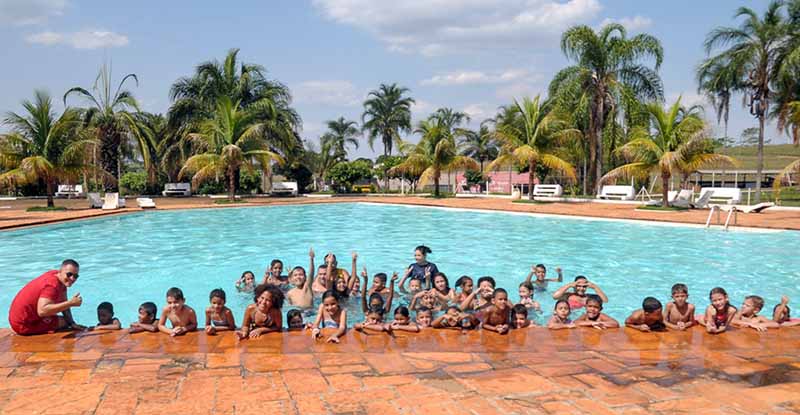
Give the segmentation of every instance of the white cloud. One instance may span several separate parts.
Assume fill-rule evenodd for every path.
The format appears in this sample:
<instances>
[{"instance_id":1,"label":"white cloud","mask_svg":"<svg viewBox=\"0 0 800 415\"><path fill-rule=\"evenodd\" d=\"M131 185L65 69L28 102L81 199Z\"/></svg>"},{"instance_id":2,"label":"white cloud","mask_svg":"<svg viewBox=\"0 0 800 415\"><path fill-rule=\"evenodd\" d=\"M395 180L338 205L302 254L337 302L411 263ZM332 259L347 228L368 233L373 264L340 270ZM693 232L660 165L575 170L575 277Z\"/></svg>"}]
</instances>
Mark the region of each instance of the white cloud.
<instances>
[{"instance_id":1,"label":"white cloud","mask_svg":"<svg viewBox=\"0 0 800 415\"><path fill-rule=\"evenodd\" d=\"M621 24L626 27L626 29L635 31L647 28L651 26L653 22L650 18L638 15L632 17L623 17L618 19L614 18L605 18L600 24L601 27L611 23L617 23Z\"/></svg>"},{"instance_id":2,"label":"white cloud","mask_svg":"<svg viewBox=\"0 0 800 415\"><path fill-rule=\"evenodd\" d=\"M292 92L297 103L305 103L338 106L356 106L361 104L364 94L360 94L352 82L344 80L313 80L303 82L292 88Z\"/></svg>"},{"instance_id":3,"label":"white cloud","mask_svg":"<svg viewBox=\"0 0 800 415\"><path fill-rule=\"evenodd\" d=\"M327 18L336 22L353 26L369 32L385 43L390 50L409 53L417 53L428 56L467 51L476 51L523 45L530 46L532 42L554 38L572 24L588 22L595 18L601 8L599 0L416 0L390 1L360 0L313 0L313 5Z\"/></svg>"},{"instance_id":4,"label":"white cloud","mask_svg":"<svg viewBox=\"0 0 800 415\"><path fill-rule=\"evenodd\" d=\"M67 0L0 0L0 24L9 24L17 26L30 25L45 23L49 17L60 16L63 12L67 5Z\"/></svg>"},{"instance_id":5,"label":"white cloud","mask_svg":"<svg viewBox=\"0 0 800 415\"><path fill-rule=\"evenodd\" d=\"M472 120L471 124L479 124L483 120L488 117L494 115L493 109L487 105L478 103L479 104L470 104L463 108L462 112L466 113Z\"/></svg>"},{"instance_id":6,"label":"white cloud","mask_svg":"<svg viewBox=\"0 0 800 415\"><path fill-rule=\"evenodd\" d=\"M420 81L421 85L446 86L477 84L488 84L509 82L531 77L529 71L522 69L509 69L504 71L488 73L480 71L456 71L447 73L439 74L427 79Z\"/></svg>"},{"instance_id":7,"label":"white cloud","mask_svg":"<svg viewBox=\"0 0 800 415\"><path fill-rule=\"evenodd\" d=\"M427 101L420 99L415 98L415 103L411 107L412 117L419 119L426 118L432 112L435 110L435 105Z\"/></svg>"},{"instance_id":8,"label":"white cloud","mask_svg":"<svg viewBox=\"0 0 800 415\"><path fill-rule=\"evenodd\" d=\"M60 33L47 31L27 36L26 41L33 44L52 45L68 45L76 49L92 49L118 47L126 46L130 41L127 36L104 30L87 30L78 32Z\"/></svg>"},{"instance_id":9,"label":"white cloud","mask_svg":"<svg viewBox=\"0 0 800 415\"><path fill-rule=\"evenodd\" d=\"M685 107L690 107L695 105L708 106L708 102L704 96L693 92L687 92L683 92L671 93L665 97L665 105L670 106L674 104L676 100L680 97L681 99L681 105Z\"/></svg>"}]
</instances>

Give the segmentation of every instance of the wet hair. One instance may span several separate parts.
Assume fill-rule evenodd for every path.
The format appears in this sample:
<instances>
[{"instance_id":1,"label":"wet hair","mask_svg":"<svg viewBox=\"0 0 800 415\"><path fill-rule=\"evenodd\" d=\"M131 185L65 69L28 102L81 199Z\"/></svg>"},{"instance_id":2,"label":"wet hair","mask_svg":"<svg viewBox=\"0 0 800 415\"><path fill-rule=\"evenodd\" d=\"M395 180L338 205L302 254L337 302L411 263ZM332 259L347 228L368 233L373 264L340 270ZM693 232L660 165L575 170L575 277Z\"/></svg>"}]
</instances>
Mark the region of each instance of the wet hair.
<instances>
[{"instance_id":1,"label":"wet hair","mask_svg":"<svg viewBox=\"0 0 800 415\"><path fill-rule=\"evenodd\" d=\"M183 293L181 289L176 287L171 287L171 288L167 290L166 297L171 297L175 299L176 300L185 300L184 294Z\"/></svg>"},{"instance_id":2,"label":"wet hair","mask_svg":"<svg viewBox=\"0 0 800 415\"><path fill-rule=\"evenodd\" d=\"M322 298L321 296L321 300L323 303L325 299L330 298L334 298L337 302L341 301L341 297L339 293L333 289L329 289L323 293Z\"/></svg>"},{"instance_id":3,"label":"wet hair","mask_svg":"<svg viewBox=\"0 0 800 415\"><path fill-rule=\"evenodd\" d=\"M155 303L151 302L145 302L145 303L140 304L139 309L143 309L147 315L155 317L157 311L157 307Z\"/></svg>"},{"instance_id":4,"label":"wet hair","mask_svg":"<svg viewBox=\"0 0 800 415\"><path fill-rule=\"evenodd\" d=\"M465 276L462 276L456 280L455 285L457 287L462 287L463 289L464 284L468 281L472 281L472 278L468 276L464 275Z\"/></svg>"},{"instance_id":5,"label":"wet hair","mask_svg":"<svg viewBox=\"0 0 800 415\"><path fill-rule=\"evenodd\" d=\"M650 313L662 308L662 303L657 299L653 297L647 297L643 300L642 307L645 313Z\"/></svg>"},{"instance_id":6,"label":"wet hair","mask_svg":"<svg viewBox=\"0 0 800 415\"><path fill-rule=\"evenodd\" d=\"M209 301L216 297L222 299L220 300L226 301L226 294L224 290L220 288L218 288L212 290L209 295Z\"/></svg>"},{"instance_id":7,"label":"wet hair","mask_svg":"<svg viewBox=\"0 0 800 415\"><path fill-rule=\"evenodd\" d=\"M417 316L420 313L425 312L432 313L432 310L429 308L425 306L420 306L416 311Z\"/></svg>"},{"instance_id":8,"label":"wet hair","mask_svg":"<svg viewBox=\"0 0 800 415\"><path fill-rule=\"evenodd\" d=\"M512 313L515 315L520 314L525 315L526 319L528 315L528 310L526 306L522 304L517 304L512 307Z\"/></svg>"},{"instance_id":9,"label":"wet hair","mask_svg":"<svg viewBox=\"0 0 800 415\"><path fill-rule=\"evenodd\" d=\"M576 282L582 279L588 281L588 279L587 277L582 275L579 275L574 278L575 283Z\"/></svg>"},{"instance_id":10,"label":"wet hair","mask_svg":"<svg viewBox=\"0 0 800 415\"><path fill-rule=\"evenodd\" d=\"M495 298L499 295L497 294L505 294L507 298L508 296L508 294L506 290L502 288L499 288L495 290L493 294L493 298Z\"/></svg>"},{"instance_id":11,"label":"wet hair","mask_svg":"<svg viewBox=\"0 0 800 415\"><path fill-rule=\"evenodd\" d=\"M712 289L709 294L709 299L711 299L711 296L715 294L721 294L727 297L728 295L725 289L720 287L716 287Z\"/></svg>"},{"instance_id":12,"label":"wet hair","mask_svg":"<svg viewBox=\"0 0 800 415\"><path fill-rule=\"evenodd\" d=\"M369 305L376 299L380 301L380 306L383 307L385 303L383 296L379 293L374 292L369 296L367 304Z\"/></svg>"},{"instance_id":13,"label":"wet hair","mask_svg":"<svg viewBox=\"0 0 800 415\"><path fill-rule=\"evenodd\" d=\"M272 284L260 284L255 288L254 293L254 302L257 302L259 297L265 292L270 292L272 299L272 307L279 310L282 308L284 300L284 295L282 291L276 286Z\"/></svg>"},{"instance_id":14,"label":"wet hair","mask_svg":"<svg viewBox=\"0 0 800 415\"><path fill-rule=\"evenodd\" d=\"M279 265L283 266L283 262L281 260L277 259L273 259L270 263L270 268L274 267L277 264L281 264Z\"/></svg>"},{"instance_id":15,"label":"wet hair","mask_svg":"<svg viewBox=\"0 0 800 415\"><path fill-rule=\"evenodd\" d=\"M255 274L251 271L247 270L249 271L244 271L241 276L241 279L245 279L244 278L247 274L251 274L255 279Z\"/></svg>"},{"instance_id":16,"label":"wet hair","mask_svg":"<svg viewBox=\"0 0 800 415\"><path fill-rule=\"evenodd\" d=\"M493 277L489 276L482 276L484 277L480 277L477 282L477 284L479 287L481 283L485 281L489 282L492 286L492 288L495 288L496 287L496 283Z\"/></svg>"},{"instance_id":17,"label":"wet hair","mask_svg":"<svg viewBox=\"0 0 800 415\"><path fill-rule=\"evenodd\" d=\"M533 284L532 283L528 281L523 281L525 282L520 283L519 288L524 287L530 291L533 292L534 290Z\"/></svg>"},{"instance_id":18,"label":"wet hair","mask_svg":"<svg viewBox=\"0 0 800 415\"><path fill-rule=\"evenodd\" d=\"M380 272L382 273L378 273L374 274L373 278L378 278L384 285L387 283L388 277L386 273Z\"/></svg>"},{"instance_id":19,"label":"wet hair","mask_svg":"<svg viewBox=\"0 0 800 415\"><path fill-rule=\"evenodd\" d=\"M410 314L408 308L404 306L398 306L395 310L394 315L401 315L404 317L409 318Z\"/></svg>"},{"instance_id":20,"label":"wet hair","mask_svg":"<svg viewBox=\"0 0 800 415\"><path fill-rule=\"evenodd\" d=\"M444 279L445 285L445 289L449 291L450 290L449 281L447 277L444 273L440 272L437 272L433 277L433 281L435 281L436 277L441 277Z\"/></svg>"},{"instance_id":21,"label":"wet hair","mask_svg":"<svg viewBox=\"0 0 800 415\"><path fill-rule=\"evenodd\" d=\"M302 270L304 275L307 275L306 270L301 266L295 266L291 271L291 273L293 273L298 270Z\"/></svg>"},{"instance_id":22,"label":"wet hair","mask_svg":"<svg viewBox=\"0 0 800 415\"><path fill-rule=\"evenodd\" d=\"M415 248L415 251L418 251L424 255L422 256L426 256L431 253L432 253L432 250L428 247L424 245L420 245Z\"/></svg>"},{"instance_id":23,"label":"wet hair","mask_svg":"<svg viewBox=\"0 0 800 415\"><path fill-rule=\"evenodd\" d=\"M544 270L545 272L546 270L546 268L544 264L538 264L534 267L536 268L540 268Z\"/></svg>"},{"instance_id":24,"label":"wet hair","mask_svg":"<svg viewBox=\"0 0 800 415\"><path fill-rule=\"evenodd\" d=\"M113 315L114 314L113 305L109 302L101 302L97 307L97 308L98 313L99 311L104 310L109 312Z\"/></svg>"},{"instance_id":25,"label":"wet hair","mask_svg":"<svg viewBox=\"0 0 800 415\"><path fill-rule=\"evenodd\" d=\"M755 295L751 295L746 297L745 296L745 300L750 300L753 302L754 308L758 311L759 311L763 308L764 304L764 300L762 297Z\"/></svg>"},{"instance_id":26,"label":"wet hair","mask_svg":"<svg viewBox=\"0 0 800 415\"><path fill-rule=\"evenodd\" d=\"M671 294L674 295L677 293L683 293L688 295L688 288L686 284L681 283L677 283L672 286L671 290Z\"/></svg>"},{"instance_id":27,"label":"wet hair","mask_svg":"<svg viewBox=\"0 0 800 415\"><path fill-rule=\"evenodd\" d=\"M79 268L79 266L78 262L72 259L66 259L62 261L61 266L62 267L68 266L69 265Z\"/></svg>"},{"instance_id":28,"label":"wet hair","mask_svg":"<svg viewBox=\"0 0 800 415\"><path fill-rule=\"evenodd\" d=\"M597 303L602 309L603 304L603 300L602 299L599 295L593 294L588 294L586 300L586 304L587 304L591 301Z\"/></svg>"},{"instance_id":29,"label":"wet hair","mask_svg":"<svg viewBox=\"0 0 800 415\"><path fill-rule=\"evenodd\" d=\"M448 312L453 309L459 312L460 314L461 310L458 306L452 305L450 305L446 310L446 312Z\"/></svg>"},{"instance_id":30,"label":"wet hair","mask_svg":"<svg viewBox=\"0 0 800 415\"><path fill-rule=\"evenodd\" d=\"M567 305L568 309L571 311L571 306L570 306L568 301L563 299L556 301L554 305L554 309L555 311L558 307L558 305L562 303Z\"/></svg>"},{"instance_id":31,"label":"wet hair","mask_svg":"<svg viewBox=\"0 0 800 415\"><path fill-rule=\"evenodd\" d=\"M300 310L296 309L292 309L292 310L287 311L286 318L287 322L287 326L291 320L296 317L300 317L302 320L302 313Z\"/></svg>"}]
</instances>

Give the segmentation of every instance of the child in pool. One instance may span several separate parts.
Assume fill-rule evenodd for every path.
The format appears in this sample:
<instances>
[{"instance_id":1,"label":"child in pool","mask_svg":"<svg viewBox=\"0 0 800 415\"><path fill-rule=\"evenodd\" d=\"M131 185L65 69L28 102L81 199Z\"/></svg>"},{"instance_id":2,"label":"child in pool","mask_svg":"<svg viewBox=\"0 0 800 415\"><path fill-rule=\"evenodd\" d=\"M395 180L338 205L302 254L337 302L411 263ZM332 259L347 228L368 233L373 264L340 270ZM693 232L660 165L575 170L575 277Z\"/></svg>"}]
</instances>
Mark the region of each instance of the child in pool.
<instances>
[{"instance_id":1,"label":"child in pool","mask_svg":"<svg viewBox=\"0 0 800 415\"><path fill-rule=\"evenodd\" d=\"M521 304L517 304L512 307L511 313L512 317L511 322L511 327L514 329L520 329L532 327L536 325L530 320L528 320L528 309L525 305Z\"/></svg>"},{"instance_id":2,"label":"child in pool","mask_svg":"<svg viewBox=\"0 0 800 415\"><path fill-rule=\"evenodd\" d=\"M570 320L569 316L571 311L569 303L565 300L557 300L554 307L554 313L547 324L547 328L552 330L567 329L571 329L577 326Z\"/></svg>"},{"instance_id":3,"label":"child in pool","mask_svg":"<svg viewBox=\"0 0 800 415\"><path fill-rule=\"evenodd\" d=\"M485 276L478 279L478 288L471 293L460 304L462 310L473 310L477 311L490 306L496 284L494 279L489 276Z\"/></svg>"},{"instance_id":4,"label":"child in pool","mask_svg":"<svg viewBox=\"0 0 800 415\"><path fill-rule=\"evenodd\" d=\"M315 279L312 275L311 281L313 281L312 290L315 295L320 295L326 291L327 291L328 282L327 281L327 264L322 264L317 267Z\"/></svg>"},{"instance_id":5,"label":"child in pool","mask_svg":"<svg viewBox=\"0 0 800 415\"><path fill-rule=\"evenodd\" d=\"M724 332L730 324L737 311L735 307L730 305L727 293L722 287L715 287L710 292L709 296L711 303L706 310L705 315L696 316L697 323L705 327L708 333L715 334Z\"/></svg>"},{"instance_id":6,"label":"child in pool","mask_svg":"<svg viewBox=\"0 0 800 415\"><path fill-rule=\"evenodd\" d=\"M438 329L447 329L468 330L475 329L479 326L480 322L474 315L464 313L456 306L449 306L444 314L432 322L432 327Z\"/></svg>"},{"instance_id":7,"label":"child in pool","mask_svg":"<svg viewBox=\"0 0 800 415\"><path fill-rule=\"evenodd\" d=\"M789 300L788 296L783 295L781 299L781 302L773 308L773 321L777 323L782 327L787 327L800 325L800 318L792 318L790 315L790 309L788 306Z\"/></svg>"},{"instance_id":8,"label":"child in pool","mask_svg":"<svg viewBox=\"0 0 800 415\"><path fill-rule=\"evenodd\" d=\"M484 319L482 325L483 329L495 332L499 334L507 334L509 330L509 317L511 308L508 301L508 295L505 289L499 288L494 291L492 302L492 305L484 310Z\"/></svg>"},{"instance_id":9,"label":"child in pool","mask_svg":"<svg viewBox=\"0 0 800 415\"><path fill-rule=\"evenodd\" d=\"M540 305L537 301L533 300L534 287L530 281L525 281L519 285L518 291L520 298L519 304L521 304L528 308L532 309L536 311L540 311Z\"/></svg>"},{"instance_id":10,"label":"child in pool","mask_svg":"<svg viewBox=\"0 0 800 415\"><path fill-rule=\"evenodd\" d=\"M619 327L619 322L602 312L603 308L603 303L601 298L598 295L590 294L587 297L585 308L585 313L575 320L574 324L579 327L592 327L603 330L607 328L615 328Z\"/></svg>"},{"instance_id":11,"label":"child in pool","mask_svg":"<svg viewBox=\"0 0 800 415\"><path fill-rule=\"evenodd\" d=\"M241 340L249 338L254 339L261 337L261 335L273 332L280 332L282 329L282 315L281 310L284 299L284 295L278 286L271 284L262 284L257 286L254 292L254 303L247 306L244 313L243 322L241 329L235 332L237 337Z\"/></svg>"},{"instance_id":12,"label":"child in pool","mask_svg":"<svg viewBox=\"0 0 800 415\"><path fill-rule=\"evenodd\" d=\"M398 285L398 290L402 293L407 295L407 299L412 299L417 294L422 291L422 285L421 280L417 279L410 279L408 284L409 288L407 290L402 283Z\"/></svg>"},{"instance_id":13,"label":"child in pool","mask_svg":"<svg viewBox=\"0 0 800 415\"><path fill-rule=\"evenodd\" d=\"M238 291L243 292L248 292L252 291L255 287L255 277L253 272L249 271L245 271L240 278L236 282L235 286Z\"/></svg>"},{"instance_id":14,"label":"child in pool","mask_svg":"<svg viewBox=\"0 0 800 415\"><path fill-rule=\"evenodd\" d=\"M287 326L289 331L303 330L304 329L311 325L310 324L306 324L303 319L302 312L297 309L292 309L287 312L286 316Z\"/></svg>"},{"instance_id":15,"label":"child in pool","mask_svg":"<svg viewBox=\"0 0 800 415\"><path fill-rule=\"evenodd\" d=\"M392 276L390 284L388 288L384 287L387 291L385 298L381 291L375 290L369 293L366 291L368 275L366 267L364 267L361 274L364 279L364 283L362 287L362 310L365 314L374 307L380 307L384 309L384 313L390 312L394 294L394 286L399 277L396 271ZM386 274L381 273L374 275L374 283L381 281L385 282L386 278Z\"/></svg>"},{"instance_id":16,"label":"child in pool","mask_svg":"<svg viewBox=\"0 0 800 415\"><path fill-rule=\"evenodd\" d=\"M689 328L694 324L695 306L687 302L688 296L688 288L685 284L679 283L674 285L671 290L672 296L672 301L667 303L664 315L664 323L667 328L675 330L685 330Z\"/></svg>"},{"instance_id":17,"label":"child in pool","mask_svg":"<svg viewBox=\"0 0 800 415\"><path fill-rule=\"evenodd\" d=\"M347 319L347 312L340 305L339 299L335 291L329 290L322 295L322 302L319 307L314 323L312 325L312 337L316 339L321 336L321 328L327 328L338 329L335 333L327 338L325 342L340 343L340 337L344 335L346 331Z\"/></svg>"},{"instance_id":18,"label":"child in pool","mask_svg":"<svg viewBox=\"0 0 800 415\"><path fill-rule=\"evenodd\" d=\"M174 336L184 335L188 332L195 331L197 327L197 319L195 311L185 303L185 298L182 290L176 287L171 287L166 294L166 299L167 303L163 310L158 325L159 331ZM166 325L168 319L171 324L173 329L169 329Z\"/></svg>"},{"instance_id":19,"label":"child in pool","mask_svg":"<svg viewBox=\"0 0 800 415\"><path fill-rule=\"evenodd\" d=\"M437 300L436 295L432 291L434 290L427 290L418 292L411 300L410 308L414 310L418 310L424 307L433 311L441 311L442 307L441 303Z\"/></svg>"},{"instance_id":20,"label":"child in pool","mask_svg":"<svg viewBox=\"0 0 800 415\"><path fill-rule=\"evenodd\" d=\"M456 296L455 304L462 304L464 300L468 298L473 291L474 283L471 277L464 275L457 279L454 285L461 290Z\"/></svg>"},{"instance_id":21,"label":"child in pool","mask_svg":"<svg viewBox=\"0 0 800 415\"><path fill-rule=\"evenodd\" d=\"M205 311L205 332L210 335L213 335L220 331L228 331L236 329L234 316L229 308L225 306L226 300L226 294L222 289L218 288L211 291L209 297L210 304Z\"/></svg>"},{"instance_id":22,"label":"child in pool","mask_svg":"<svg viewBox=\"0 0 800 415\"><path fill-rule=\"evenodd\" d=\"M411 321L409 310L406 306L398 306L394 313L394 321L390 323L385 323L385 330L390 333L397 331L413 332L416 333L420 331L420 328L418 324Z\"/></svg>"},{"instance_id":23,"label":"child in pool","mask_svg":"<svg viewBox=\"0 0 800 415\"><path fill-rule=\"evenodd\" d=\"M159 331L156 317L157 307L155 303L151 302L144 302L138 309L138 321L131 324L129 331L129 333L136 333L145 331L154 332L154 333Z\"/></svg>"},{"instance_id":24,"label":"child in pool","mask_svg":"<svg viewBox=\"0 0 800 415\"><path fill-rule=\"evenodd\" d=\"M374 293L378 293L385 298L389 295L390 289L387 285L388 276L384 273L378 273L373 276L373 282L371 287L367 290L366 295L370 295ZM367 285L367 279L368 275L365 267L364 267L361 274L364 279L364 287L368 286Z\"/></svg>"},{"instance_id":25,"label":"child in pool","mask_svg":"<svg viewBox=\"0 0 800 415\"><path fill-rule=\"evenodd\" d=\"M552 297L556 300L565 299L569 304L571 310L576 310L584 307L586 301L588 289L592 289L601 298L604 303L608 303L608 298L602 289L582 275L575 277L574 281L563 286L556 291ZM573 291L567 291L572 287Z\"/></svg>"},{"instance_id":26,"label":"child in pool","mask_svg":"<svg viewBox=\"0 0 800 415\"><path fill-rule=\"evenodd\" d=\"M289 282L293 287L285 294L289 304L301 308L311 308L313 304L313 294L312 287L314 264L314 252L312 247L309 251L309 258L310 262L309 269L312 273L311 277L308 277L304 268L300 266L293 268L289 276Z\"/></svg>"},{"instance_id":27,"label":"child in pool","mask_svg":"<svg viewBox=\"0 0 800 415\"><path fill-rule=\"evenodd\" d=\"M433 316L432 310L426 307L420 307L416 310L415 317L415 323L421 328L427 328L431 327L432 321L433 319L432 314Z\"/></svg>"},{"instance_id":28,"label":"child in pool","mask_svg":"<svg viewBox=\"0 0 800 415\"><path fill-rule=\"evenodd\" d=\"M384 324L384 315L385 311L382 306L369 307L371 308L365 313L365 319L363 323L357 323L354 325L354 329L361 332L368 331L366 330L379 332L388 331L386 326Z\"/></svg>"},{"instance_id":29,"label":"child in pool","mask_svg":"<svg viewBox=\"0 0 800 415\"><path fill-rule=\"evenodd\" d=\"M435 294L437 301L441 303L444 308L451 302L455 301L455 290L451 289L449 285L449 281L444 273L438 272L433 276L433 286L432 293Z\"/></svg>"},{"instance_id":30,"label":"child in pool","mask_svg":"<svg viewBox=\"0 0 800 415\"><path fill-rule=\"evenodd\" d=\"M279 286L287 285L288 281L288 277L281 275L283 270L283 262L278 259L273 259L270 264L269 268L265 271L264 278L261 284L271 284Z\"/></svg>"},{"instance_id":31,"label":"child in pool","mask_svg":"<svg viewBox=\"0 0 800 415\"><path fill-rule=\"evenodd\" d=\"M547 271L545 265L541 264L536 265L531 267L531 271L527 277L525 281L531 283L536 291L545 291L547 288L548 282L563 282L562 268L558 267L556 269L558 276L557 278L546 278L546 273ZM531 280L534 275L536 276L536 280Z\"/></svg>"},{"instance_id":32,"label":"child in pool","mask_svg":"<svg viewBox=\"0 0 800 415\"><path fill-rule=\"evenodd\" d=\"M94 326L91 330L121 330L121 324L119 320L114 317L114 313L113 306L110 302L103 302L98 305L97 309L98 325Z\"/></svg>"},{"instance_id":33,"label":"child in pool","mask_svg":"<svg viewBox=\"0 0 800 415\"><path fill-rule=\"evenodd\" d=\"M661 302L657 299L653 297L646 297L643 301L641 309L635 311L626 319L625 323L626 327L630 327L643 332L660 331L664 330L666 327L664 323L663 308Z\"/></svg>"},{"instance_id":34,"label":"child in pool","mask_svg":"<svg viewBox=\"0 0 800 415\"><path fill-rule=\"evenodd\" d=\"M762 297L754 295L746 296L740 310L736 313L731 321L731 325L742 328L748 327L760 332L765 332L769 328L779 328L779 324L763 316L757 314L763 309L764 301Z\"/></svg>"}]
</instances>

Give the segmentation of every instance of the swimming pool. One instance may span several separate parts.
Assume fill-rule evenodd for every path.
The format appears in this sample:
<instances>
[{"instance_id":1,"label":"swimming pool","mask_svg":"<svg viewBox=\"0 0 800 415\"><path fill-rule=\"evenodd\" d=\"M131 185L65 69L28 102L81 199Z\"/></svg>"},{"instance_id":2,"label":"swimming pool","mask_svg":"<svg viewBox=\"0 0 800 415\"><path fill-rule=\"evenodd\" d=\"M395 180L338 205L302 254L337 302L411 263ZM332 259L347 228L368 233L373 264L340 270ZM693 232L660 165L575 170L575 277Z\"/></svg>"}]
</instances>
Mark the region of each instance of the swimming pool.
<instances>
[{"instance_id":1,"label":"swimming pool","mask_svg":"<svg viewBox=\"0 0 800 415\"><path fill-rule=\"evenodd\" d=\"M162 307L168 287L180 286L202 322L210 290L221 286L228 293L228 303L240 324L242 312L253 296L236 292L234 282L246 270L252 270L259 281L272 258L280 258L288 268L298 265L308 268L308 247L315 247L318 265L327 251L335 252L342 267L349 268L351 250L359 252L359 267L366 265L370 274L400 272L413 260L413 248L424 243L434 250L429 259L454 282L460 275L480 276L491 275L517 299L517 287L535 263L548 265L548 277L555 277L555 266L563 267L565 282L582 273L604 289L610 300L604 310L619 320L641 305L642 298L651 295L667 302L673 282L687 282L691 300L701 311L708 303L708 291L716 285L728 289L732 304L739 306L744 295L757 294L765 298L769 311L783 293L800 302L800 257L796 253L800 233L789 231L726 232L687 226L664 226L632 221L615 221L362 203L328 204L146 212L4 232L0 232L0 326L8 327L7 314L11 300L23 285L46 270L56 268L63 258L74 258L81 263L81 278L69 293L81 292L84 306L72 311L81 324L96 324L96 305L105 300L114 303L116 314L126 327L136 317L138 305L149 300ZM540 295L546 317L551 313L553 301ZM559 286L551 283L550 294Z\"/></svg>"}]
</instances>

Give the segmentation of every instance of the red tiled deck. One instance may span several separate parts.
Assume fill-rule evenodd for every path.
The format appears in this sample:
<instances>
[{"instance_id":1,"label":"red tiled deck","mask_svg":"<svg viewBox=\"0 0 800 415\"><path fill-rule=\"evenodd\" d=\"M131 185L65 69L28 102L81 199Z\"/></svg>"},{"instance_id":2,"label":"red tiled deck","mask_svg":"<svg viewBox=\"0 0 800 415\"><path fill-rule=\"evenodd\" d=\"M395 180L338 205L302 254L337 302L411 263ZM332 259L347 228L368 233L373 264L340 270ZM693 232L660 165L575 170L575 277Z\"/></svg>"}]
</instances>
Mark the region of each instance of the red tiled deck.
<instances>
[{"instance_id":1,"label":"red tiled deck","mask_svg":"<svg viewBox=\"0 0 800 415\"><path fill-rule=\"evenodd\" d=\"M416 414L471 414L584 413L606 414L689 413L718 414L794 413L800 409L800 329L785 329L759 334L751 330L736 330L712 337L698 328L682 334L677 332L644 334L628 329L601 331L586 329L554 331L538 328L502 335L486 332L427 331L419 334L371 335L350 332L339 346L313 342L307 333L270 334L257 340L237 342L232 334L215 336L193 333L178 339L159 334L95 333L81 336L65 333L36 337L21 337L0 329L0 411L4 413L48 413L145 414L149 413L234 414L252 413L307 414L347 413Z\"/></svg>"}]
</instances>

